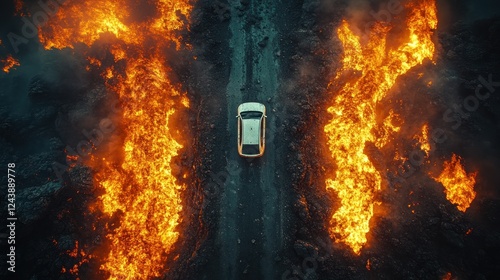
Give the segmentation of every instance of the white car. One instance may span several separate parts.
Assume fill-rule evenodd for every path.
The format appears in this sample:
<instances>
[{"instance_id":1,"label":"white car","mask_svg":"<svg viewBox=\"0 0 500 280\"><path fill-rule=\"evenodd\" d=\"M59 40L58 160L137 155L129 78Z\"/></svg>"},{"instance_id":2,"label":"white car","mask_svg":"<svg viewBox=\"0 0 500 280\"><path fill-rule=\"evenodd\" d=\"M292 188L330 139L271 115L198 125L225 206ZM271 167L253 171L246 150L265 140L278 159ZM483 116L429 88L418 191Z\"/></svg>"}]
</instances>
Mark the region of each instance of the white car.
<instances>
[{"instance_id":1,"label":"white car","mask_svg":"<svg viewBox=\"0 0 500 280\"><path fill-rule=\"evenodd\" d=\"M259 157L263 155L265 148L265 128L266 110L265 105L255 102L249 102L239 105L237 118L238 124L238 152L241 157Z\"/></svg>"}]
</instances>

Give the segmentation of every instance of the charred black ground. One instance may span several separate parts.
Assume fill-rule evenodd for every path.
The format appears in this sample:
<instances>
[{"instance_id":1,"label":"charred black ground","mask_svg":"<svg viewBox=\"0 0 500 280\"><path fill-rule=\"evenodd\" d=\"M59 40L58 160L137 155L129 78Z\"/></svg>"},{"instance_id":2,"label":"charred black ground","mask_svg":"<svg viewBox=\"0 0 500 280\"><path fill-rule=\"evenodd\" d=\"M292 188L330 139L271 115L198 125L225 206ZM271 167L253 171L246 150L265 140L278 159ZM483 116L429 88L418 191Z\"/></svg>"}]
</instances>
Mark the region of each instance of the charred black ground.
<instances>
[{"instance_id":1,"label":"charred black ground","mask_svg":"<svg viewBox=\"0 0 500 280\"><path fill-rule=\"evenodd\" d=\"M301 59L291 64L291 69L298 69L305 64L314 64L317 72L301 80L299 69L292 74L293 80L302 82L288 93L300 114L291 114L288 135L291 142L289 152L291 159L287 161L295 192L294 214L296 218L295 239L293 249L288 255L292 264L289 279L343 279L438 279L450 274L453 279L493 279L499 270L498 261L498 228L495 217L498 210L498 177L494 178L490 167L498 165L498 138L498 113L493 112L499 105L498 96L464 119L460 129L454 130L443 120L442 115L453 103L458 104L474 92L479 83L478 77L497 73L499 68L499 47L497 37L498 18L483 20L474 20L466 16L468 4L458 5L456 13L445 11L439 15L448 17L445 31L436 31L438 47L436 66L427 62L399 79L404 86L394 90L393 97L407 101L399 110L409 126L403 129L414 129L422 123L422 116L426 116L432 126L444 128L449 136L448 141L438 145L435 158L449 157L452 152L458 152L468 159L470 170L477 170L481 173L477 185L478 197L466 214L461 213L445 199L442 187L431 179L423 179L426 173L439 165L441 161L419 167L403 181L395 180L392 172L397 172L398 166L393 166L388 173L390 188L379 199L392 210L386 216L373 219L369 242L359 257L351 254L345 246L330 243L325 222L336 208L335 195L324 196L323 174L335 170L335 166L325 166L319 151L324 148L310 139L323 139L322 130L329 117L325 112L332 97L325 94L328 80L335 73L342 50L332 31L325 34L324 30L336 30L338 19L334 14L342 14L342 5L337 5L341 10L329 11L325 10L322 2L313 1L308 5L304 4L303 28L311 31L308 36L299 36L297 54ZM438 82L428 91L423 81L414 78L423 71L427 78ZM406 206L413 201L418 201L417 215L411 214ZM411 152L410 139L397 139ZM377 162L381 154L373 153L370 160ZM310 53L324 53L320 59ZM457 19L462 17L465 21L452 21Z\"/></svg>"},{"instance_id":2,"label":"charred black ground","mask_svg":"<svg viewBox=\"0 0 500 280\"><path fill-rule=\"evenodd\" d=\"M422 124L424 114L430 126L443 128L450 136L446 142L438 144L431 164L419 166L410 176L394 179L399 166L392 166L388 173L390 188L379 197L391 213L373 218L368 244L359 256L353 255L348 247L332 242L328 234L327 222L338 205L335 194L325 192L324 177L336 168L326 164L323 128L329 118L326 110L332 98L328 90L328 82L339 66L343 48L334 33L352 1L304 0L280 1L216 1L200 0L195 3L190 30L185 32L184 39L194 47L171 56L176 77L190 97L190 109L177 116L176 122L183 124L192 141L182 150L175 163L179 170L187 170L191 176L181 181L189 186L184 194L183 233L172 253L164 279L439 279L450 273L455 279L496 279L500 269L500 201L498 168L500 164L500 101L498 89L475 112L459 117L463 124L455 130L443 118L443 113L454 104L459 104L480 85L478 77L500 81L500 18L494 16L498 9L490 2L475 4L460 0L455 6L438 0L441 25L436 32L437 58L435 65L429 62L401 77L392 95L407 101L399 110L407 124L403 129L413 131ZM0 163L17 161L19 176L17 193L19 225L17 229L19 279L105 279L106 275L99 270L99 259L105 257L105 233L119 224L120 214L110 219L89 213L88 207L100 194L92 180L92 170L84 165L76 165L60 176L54 172L53 162L66 163L66 146L75 147L82 138L81 129L91 130L104 117L116 117L112 111L116 97L106 90L99 74L85 71L85 58L67 50L47 53L38 50L39 45L34 38L15 55L5 34L19 31L23 22L13 15L14 5L10 1L2 4L0 59L11 53L28 66L21 72L0 76ZM266 104L272 125L272 156L260 161L235 160L231 112L236 94L244 101L256 100ZM446 200L442 186L426 176L454 152L467 159L467 170L479 172L476 188L478 195L466 213L460 212ZM237 93L227 91L234 65L234 25L239 23L247 36L242 54L246 76ZM267 52L272 53L278 75L276 93L269 93L262 89L269 85L258 79L264 70L258 70ZM227 192L238 191L233 209L227 205ZM234 233L221 234L232 222L225 215L233 210ZM270 208L265 193L276 193L276 208ZM369 156L376 161L392 151L375 151ZM402 138L395 140L411 152L411 139ZM265 230L275 225L283 233L270 236ZM415 201L419 203L413 215L406 206ZM275 41L265 33L272 29L277 30ZM2 261L1 279L9 277ZM273 164L270 174L264 174L261 170ZM67 272L76 264L78 268L77 275ZM234 189L226 186L239 177ZM432 87L426 87L426 78L434 81ZM424 79L415 79L419 72L425 72ZM232 174L235 164L242 172ZM6 241L2 239L2 252L6 251ZM265 189L266 182L272 182L272 189ZM6 190L2 187L0 194L6 198ZM116 135L120 135L122 129L117 125ZM235 256L234 265L226 261ZM369 1L373 8L380 2ZM275 12L262 12L269 7ZM269 20L273 28L266 27Z\"/></svg>"}]
</instances>

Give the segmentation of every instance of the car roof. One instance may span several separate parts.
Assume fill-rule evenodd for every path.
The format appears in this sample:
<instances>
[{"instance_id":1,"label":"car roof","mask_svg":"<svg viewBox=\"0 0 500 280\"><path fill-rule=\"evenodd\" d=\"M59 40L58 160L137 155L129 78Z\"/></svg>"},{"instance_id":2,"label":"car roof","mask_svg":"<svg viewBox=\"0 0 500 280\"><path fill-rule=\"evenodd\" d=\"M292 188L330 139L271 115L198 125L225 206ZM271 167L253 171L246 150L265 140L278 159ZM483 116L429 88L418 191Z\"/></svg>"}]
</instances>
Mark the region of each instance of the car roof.
<instances>
[{"instance_id":1,"label":"car roof","mask_svg":"<svg viewBox=\"0 0 500 280\"><path fill-rule=\"evenodd\" d=\"M260 134L260 119L243 119L242 122L242 144L245 145L255 145L259 144Z\"/></svg>"}]
</instances>

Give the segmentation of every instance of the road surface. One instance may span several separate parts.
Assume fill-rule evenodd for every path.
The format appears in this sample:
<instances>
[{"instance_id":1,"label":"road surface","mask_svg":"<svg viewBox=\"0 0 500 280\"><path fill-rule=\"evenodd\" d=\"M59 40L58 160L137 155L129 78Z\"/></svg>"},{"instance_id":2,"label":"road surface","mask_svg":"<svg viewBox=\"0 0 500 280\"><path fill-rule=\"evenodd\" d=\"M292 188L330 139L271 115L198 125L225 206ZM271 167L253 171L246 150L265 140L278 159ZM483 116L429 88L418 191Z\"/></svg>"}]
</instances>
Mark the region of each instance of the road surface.
<instances>
[{"instance_id":1,"label":"road surface","mask_svg":"<svg viewBox=\"0 0 500 280\"><path fill-rule=\"evenodd\" d=\"M279 80L279 70L278 55L279 49L277 30L273 22L276 17L275 1L255 1L248 1L248 6L241 6L240 1L233 1L231 8L230 30L231 34L230 43L231 69L226 89L228 122L227 126L230 148L227 152L227 157L228 169L236 171L230 173L226 181L221 199L220 220L218 234L220 276L216 279L276 279L280 272L276 266L276 261L282 245L282 213L281 184L275 182L277 160L274 143L276 128L273 112L274 102L278 94ZM244 159L239 156L236 149L237 137L236 113L239 104L252 101L261 102L267 107L266 139L266 150L263 157L256 159Z\"/></svg>"}]
</instances>

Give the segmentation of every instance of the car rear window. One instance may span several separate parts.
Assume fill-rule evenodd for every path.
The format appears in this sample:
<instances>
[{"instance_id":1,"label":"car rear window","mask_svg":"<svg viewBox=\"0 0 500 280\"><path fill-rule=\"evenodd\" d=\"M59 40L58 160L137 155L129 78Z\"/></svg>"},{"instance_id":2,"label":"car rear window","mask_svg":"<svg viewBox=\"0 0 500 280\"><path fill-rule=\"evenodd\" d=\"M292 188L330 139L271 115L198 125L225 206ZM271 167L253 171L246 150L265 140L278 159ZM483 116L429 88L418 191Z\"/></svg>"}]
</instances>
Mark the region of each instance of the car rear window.
<instances>
[{"instance_id":1,"label":"car rear window","mask_svg":"<svg viewBox=\"0 0 500 280\"><path fill-rule=\"evenodd\" d=\"M247 144L242 146L242 153L248 155L255 155L260 153L259 149L259 145L249 145Z\"/></svg>"},{"instance_id":2,"label":"car rear window","mask_svg":"<svg viewBox=\"0 0 500 280\"><path fill-rule=\"evenodd\" d=\"M262 112L252 111L249 111L245 112L241 112L240 114L242 119L260 119L262 115Z\"/></svg>"}]
</instances>

